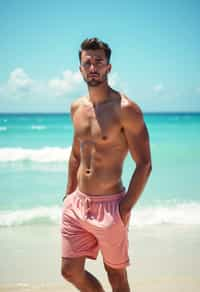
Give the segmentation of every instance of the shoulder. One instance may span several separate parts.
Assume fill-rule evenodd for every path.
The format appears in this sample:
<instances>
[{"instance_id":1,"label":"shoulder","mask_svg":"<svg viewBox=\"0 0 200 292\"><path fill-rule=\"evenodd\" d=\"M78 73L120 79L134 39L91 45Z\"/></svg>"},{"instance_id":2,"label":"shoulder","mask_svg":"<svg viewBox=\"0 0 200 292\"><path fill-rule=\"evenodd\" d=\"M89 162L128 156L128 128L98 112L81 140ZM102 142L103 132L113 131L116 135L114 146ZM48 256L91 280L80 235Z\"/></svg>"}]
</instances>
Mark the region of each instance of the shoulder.
<instances>
[{"instance_id":1,"label":"shoulder","mask_svg":"<svg viewBox=\"0 0 200 292\"><path fill-rule=\"evenodd\" d=\"M72 103L70 108L71 116L73 117L74 114L77 110L79 108L85 103L86 99L86 98L87 97L84 96L80 97L74 101Z\"/></svg>"},{"instance_id":2,"label":"shoulder","mask_svg":"<svg viewBox=\"0 0 200 292\"><path fill-rule=\"evenodd\" d=\"M122 124L126 126L133 126L134 124L134 127L136 130L142 126L144 122L143 117L143 113L141 109L138 104L137 104L124 94L121 94L121 116Z\"/></svg>"}]
</instances>

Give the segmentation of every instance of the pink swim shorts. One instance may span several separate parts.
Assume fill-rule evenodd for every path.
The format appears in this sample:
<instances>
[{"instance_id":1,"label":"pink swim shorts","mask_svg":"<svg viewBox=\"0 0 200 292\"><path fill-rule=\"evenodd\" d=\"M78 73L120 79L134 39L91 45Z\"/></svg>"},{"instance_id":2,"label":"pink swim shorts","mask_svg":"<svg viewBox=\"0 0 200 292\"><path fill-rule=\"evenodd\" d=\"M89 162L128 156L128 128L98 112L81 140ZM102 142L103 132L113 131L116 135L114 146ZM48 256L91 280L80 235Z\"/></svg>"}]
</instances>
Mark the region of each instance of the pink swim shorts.
<instances>
[{"instance_id":1,"label":"pink swim shorts","mask_svg":"<svg viewBox=\"0 0 200 292\"><path fill-rule=\"evenodd\" d=\"M105 264L115 269L125 268L129 264L128 249L128 226L125 226L121 219L119 211L119 203L125 194L124 192L111 195L98 196L86 195L77 189L76 191L66 197L63 204L61 232L62 236L62 258L73 258L85 256L92 259L96 259L100 249Z\"/></svg>"}]
</instances>

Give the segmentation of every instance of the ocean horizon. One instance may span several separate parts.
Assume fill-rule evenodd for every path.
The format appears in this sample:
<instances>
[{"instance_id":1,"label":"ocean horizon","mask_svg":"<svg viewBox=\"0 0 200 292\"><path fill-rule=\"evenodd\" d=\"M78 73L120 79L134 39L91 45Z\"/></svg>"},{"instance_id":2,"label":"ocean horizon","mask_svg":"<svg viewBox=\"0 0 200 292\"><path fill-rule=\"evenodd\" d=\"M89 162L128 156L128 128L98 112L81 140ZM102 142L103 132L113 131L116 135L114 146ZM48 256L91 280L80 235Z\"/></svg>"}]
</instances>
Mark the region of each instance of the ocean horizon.
<instances>
[{"instance_id":1,"label":"ocean horizon","mask_svg":"<svg viewBox=\"0 0 200 292\"><path fill-rule=\"evenodd\" d=\"M27 115L31 114L35 115L40 114L45 114L49 115L54 114L62 114L60 115L70 114L70 112L69 111L63 112L60 111L56 112L51 111L53 112L48 111L44 112L43 111L39 112L40 111L35 112L25 111L27 112L15 111L11 112L0 112L0 115L6 115L23 114ZM200 110L196 111L143 111L143 114L200 114Z\"/></svg>"}]
</instances>

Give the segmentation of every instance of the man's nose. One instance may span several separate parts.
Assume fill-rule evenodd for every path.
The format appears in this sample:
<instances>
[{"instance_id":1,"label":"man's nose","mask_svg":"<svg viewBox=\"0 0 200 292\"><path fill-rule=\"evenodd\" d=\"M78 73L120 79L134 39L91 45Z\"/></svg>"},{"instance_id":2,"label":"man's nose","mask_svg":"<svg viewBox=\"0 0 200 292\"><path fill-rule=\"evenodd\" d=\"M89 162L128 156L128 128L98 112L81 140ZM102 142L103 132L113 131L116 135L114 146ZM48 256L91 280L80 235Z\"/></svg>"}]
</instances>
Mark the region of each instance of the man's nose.
<instances>
[{"instance_id":1,"label":"man's nose","mask_svg":"<svg viewBox=\"0 0 200 292\"><path fill-rule=\"evenodd\" d=\"M95 64L92 64L91 62L90 67L90 71L92 72L96 71L96 69Z\"/></svg>"}]
</instances>

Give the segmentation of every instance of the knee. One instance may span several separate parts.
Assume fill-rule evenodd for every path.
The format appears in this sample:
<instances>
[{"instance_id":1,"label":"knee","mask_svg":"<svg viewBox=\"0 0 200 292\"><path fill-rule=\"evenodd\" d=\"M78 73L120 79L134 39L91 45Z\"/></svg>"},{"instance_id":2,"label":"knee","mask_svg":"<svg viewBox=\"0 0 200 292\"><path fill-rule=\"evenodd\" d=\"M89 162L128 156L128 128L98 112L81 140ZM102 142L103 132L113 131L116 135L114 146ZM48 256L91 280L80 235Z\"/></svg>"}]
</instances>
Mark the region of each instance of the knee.
<instances>
[{"instance_id":1,"label":"knee","mask_svg":"<svg viewBox=\"0 0 200 292\"><path fill-rule=\"evenodd\" d=\"M77 272L71 264L69 263L65 264L67 263L62 263L61 270L61 274L64 278L65 279L70 282L73 283L75 283L76 282L78 273Z\"/></svg>"},{"instance_id":2,"label":"knee","mask_svg":"<svg viewBox=\"0 0 200 292\"><path fill-rule=\"evenodd\" d=\"M62 266L61 269L61 274L63 277L65 279L70 282L73 282L74 275L73 271L72 271L66 267L64 266Z\"/></svg>"},{"instance_id":3,"label":"knee","mask_svg":"<svg viewBox=\"0 0 200 292\"><path fill-rule=\"evenodd\" d=\"M127 278L127 274L126 269L113 269L109 267L106 267L106 271L107 271L108 278L113 288L122 287L120 286L124 287L125 283L126 285L128 281Z\"/></svg>"}]
</instances>

